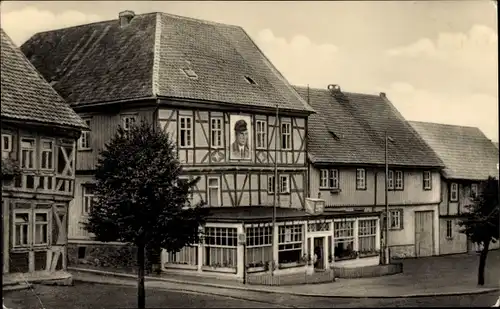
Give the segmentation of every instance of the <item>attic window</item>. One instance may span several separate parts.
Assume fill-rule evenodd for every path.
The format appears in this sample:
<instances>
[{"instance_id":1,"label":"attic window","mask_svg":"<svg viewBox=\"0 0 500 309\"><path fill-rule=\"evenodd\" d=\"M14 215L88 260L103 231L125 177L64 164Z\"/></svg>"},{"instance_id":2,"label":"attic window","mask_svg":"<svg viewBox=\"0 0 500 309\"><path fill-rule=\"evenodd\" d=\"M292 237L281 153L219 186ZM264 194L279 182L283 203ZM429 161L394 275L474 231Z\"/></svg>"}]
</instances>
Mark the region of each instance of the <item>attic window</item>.
<instances>
[{"instance_id":1,"label":"attic window","mask_svg":"<svg viewBox=\"0 0 500 309\"><path fill-rule=\"evenodd\" d=\"M247 76L245 76L246 81L250 84L255 85L257 84L251 77Z\"/></svg>"},{"instance_id":2,"label":"attic window","mask_svg":"<svg viewBox=\"0 0 500 309\"><path fill-rule=\"evenodd\" d=\"M196 79L198 78L198 76L195 72L195 71L190 68L183 68L182 70L189 78Z\"/></svg>"}]
</instances>

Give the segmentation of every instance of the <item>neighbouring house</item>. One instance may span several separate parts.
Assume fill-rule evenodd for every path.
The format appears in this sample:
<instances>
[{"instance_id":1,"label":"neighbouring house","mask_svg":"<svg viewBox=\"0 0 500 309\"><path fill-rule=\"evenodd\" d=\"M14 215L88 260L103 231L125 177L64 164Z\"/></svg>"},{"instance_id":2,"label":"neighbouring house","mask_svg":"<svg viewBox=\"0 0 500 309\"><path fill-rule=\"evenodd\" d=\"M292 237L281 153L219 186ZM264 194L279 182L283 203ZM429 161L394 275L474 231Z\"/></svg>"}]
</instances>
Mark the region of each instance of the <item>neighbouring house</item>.
<instances>
[{"instance_id":1,"label":"neighbouring house","mask_svg":"<svg viewBox=\"0 0 500 309\"><path fill-rule=\"evenodd\" d=\"M461 214L468 210L464 207L471 204L473 199L478 193L480 181L485 180L490 176L498 177L499 149L484 134L479 128L463 126L411 121L413 127L442 160L446 166L441 175L441 195L439 227L440 254L447 254L471 252L476 252L477 246L467 239L466 235L459 232L460 228L458 224ZM499 249L499 242L490 245L490 249Z\"/></svg>"},{"instance_id":2,"label":"neighbouring house","mask_svg":"<svg viewBox=\"0 0 500 309\"><path fill-rule=\"evenodd\" d=\"M335 211L343 209L385 212L385 151L386 131L388 136L387 159L389 168L388 179L389 234L388 241L391 257L417 257L439 255L438 220L438 207L441 197L439 172L443 165L441 161L411 127L383 93L373 95L345 92L337 85L330 85L325 89L311 89L303 87L296 87L297 91L317 112L309 117L308 126L309 191L311 197L318 197L325 201L325 209ZM381 245L371 240L352 242L353 237L373 234L378 227L373 226L373 222L351 222L334 236L337 241L331 253L339 260L350 259L350 251L365 252L379 251ZM379 262L374 257L371 263ZM383 226L382 237L385 231Z\"/></svg>"},{"instance_id":3,"label":"neighbouring house","mask_svg":"<svg viewBox=\"0 0 500 309\"><path fill-rule=\"evenodd\" d=\"M1 34L1 135L2 169L3 285L22 283L33 281L59 281L71 284L71 275L66 272L68 206L74 196L75 166L75 144L83 129L88 129L82 120L40 75L2 29Z\"/></svg>"},{"instance_id":4,"label":"neighbouring house","mask_svg":"<svg viewBox=\"0 0 500 309\"><path fill-rule=\"evenodd\" d=\"M206 201L212 211L204 230L204 238L200 244L184 248L178 253L162 253L162 270L190 271L206 274L214 273L242 279L245 267L249 272L264 271L272 260L277 262L282 273L302 270L308 255L312 255L312 237L328 249L328 238L333 236L333 219L367 217L378 222L380 215L372 213L341 212L321 213L322 200L307 199L307 117L315 111L305 102L265 56L241 27L205 21L162 13L135 14L130 11L120 12L118 19L35 34L21 49L43 75L52 80L55 88L87 123L93 131L83 132L79 142L77 156L76 197L70 208L70 261L73 265L84 263L96 265L131 266L136 264L131 249L120 244L98 243L83 230L81 225L93 203L92 185L98 154L120 124L126 129L141 119L156 123L176 140L178 157L184 167L184 178L201 177L200 181L191 194L191 202ZM326 268L330 265L327 256L321 255L318 267ZM274 198L276 198L276 223L273 231L272 224ZM275 162L279 171L275 187ZM377 232L369 237L378 243Z\"/></svg>"}]
</instances>

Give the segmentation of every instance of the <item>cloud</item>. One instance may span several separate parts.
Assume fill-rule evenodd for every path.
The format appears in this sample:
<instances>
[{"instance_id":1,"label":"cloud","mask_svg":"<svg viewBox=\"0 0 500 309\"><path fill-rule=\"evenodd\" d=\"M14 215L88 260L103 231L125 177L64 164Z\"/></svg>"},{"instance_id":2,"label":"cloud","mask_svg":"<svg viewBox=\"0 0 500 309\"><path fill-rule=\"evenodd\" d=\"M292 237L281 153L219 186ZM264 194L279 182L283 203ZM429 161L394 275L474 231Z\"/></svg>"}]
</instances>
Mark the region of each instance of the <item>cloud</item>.
<instances>
[{"instance_id":1,"label":"cloud","mask_svg":"<svg viewBox=\"0 0 500 309\"><path fill-rule=\"evenodd\" d=\"M490 139L498 140L498 110L497 97L480 93L473 93L466 95L441 92L430 91L423 89L417 89L410 84L405 82L395 82L386 87L379 87L378 90L386 92L388 97L395 106L407 120L411 120L432 122L479 127Z\"/></svg>"},{"instance_id":2,"label":"cloud","mask_svg":"<svg viewBox=\"0 0 500 309\"><path fill-rule=\"evenodd\" d=\"M275 36L271 30L267 29L261 31L253 38L257 44L276 67L291 83L303 85L309 84L313 87L326 87L327 81L332 79L332 72L336 65L338 48L332 44L324 44L313 42L307 37L302 35L296 35L290 40L281 37Z\"/></svg>"},{"instance_id":3,"label":"cloud","mask_svg":"<svg viewBox=\"0 0 500 309\"><path fill-rule=\"evenodd\" d=\"M93 14L86 14L73 10L65 11L59 14L55 14L49 11L39 9L32 7L26 7L24 9L1 14L1 26L17 45L20 46L35 33L55 29L73 26L102 20L101 16Z\"/></svg>"},{"instance_id":4,"label":"cloud","mask_svg":"<svg viewBox=\"0 0 500 309\"><path fill-rule=\"evenodd\" d=\"M463 70L462 74L470 76L470 80L479 80L486 83L493 83L490 88L496 88L497 83L498 61L498 34L492 29L483 25L473 25L467 33L458 32L454 33L441 32L435 41L428 38L422 38L409 45L386 50L386 54L393 57L412 58L412 59L425 58L429 61L434 61L434 65L444 64L449 69L454 70L458 69Z\"/></svg>"}]
</instances>

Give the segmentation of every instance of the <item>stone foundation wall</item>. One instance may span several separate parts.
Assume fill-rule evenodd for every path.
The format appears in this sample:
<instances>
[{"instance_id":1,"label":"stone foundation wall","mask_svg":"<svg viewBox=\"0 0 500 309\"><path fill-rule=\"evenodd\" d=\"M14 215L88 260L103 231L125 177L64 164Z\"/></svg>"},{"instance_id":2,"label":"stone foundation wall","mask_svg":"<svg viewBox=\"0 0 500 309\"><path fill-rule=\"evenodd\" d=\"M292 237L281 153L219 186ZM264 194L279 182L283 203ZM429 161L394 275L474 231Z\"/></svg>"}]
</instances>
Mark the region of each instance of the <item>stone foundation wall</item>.
<instances>
[{"instance_id":1,"label":"stone foundation wall","mask_svg":"<svg viewBox=\"0 0 500 309\"><path fill-rule=\"evenodd\" d=\"M99 243L84 244L70 243L68 246L68 267L93 268L109 268L113 269L126 270L133 273L137 272L137 250L134 246L113 244ZM146 270L150 270L152 258L147 255L146 258Z\"/></svg>"},{"instance_id":2,"label":"stone foundation wall","mask_svg":"<svg viewBox=\"0 0 500 309\"><path fill-rule=\"evenodd\" d=\"M391 246L390 249L390 254L391 258L400 258L398 259L415 257L415 245L411 244L413 245L405 245Z\"/></svg>"}]
</instances>

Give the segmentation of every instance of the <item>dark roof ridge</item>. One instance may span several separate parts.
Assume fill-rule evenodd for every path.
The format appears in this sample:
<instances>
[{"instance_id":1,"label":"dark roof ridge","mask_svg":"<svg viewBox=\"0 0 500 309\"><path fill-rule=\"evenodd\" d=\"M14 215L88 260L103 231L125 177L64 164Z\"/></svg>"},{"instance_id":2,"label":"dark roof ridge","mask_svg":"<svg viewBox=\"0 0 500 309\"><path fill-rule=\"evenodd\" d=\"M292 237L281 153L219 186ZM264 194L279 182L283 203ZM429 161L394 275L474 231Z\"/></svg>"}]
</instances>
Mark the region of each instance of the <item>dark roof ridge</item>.
<instances>
[{"instance_id":1,"label":"dark roof ridge","mask_svg":"<svg viewBox=\"0 0 500 309\"><path fill-rule=\"evenodd\" d=\"M219 22L211 21L203 19L185 16L170 13L162 12L152 12L148 14L160 14L169 16L175 18L194 21L203 23L211 25L221 25L229 27L239 28L243 29L241 26L230 24Z\"/></svg>"},{"instance_id":2,"label":"dark roof ridge","mask_svg":"<svg viewBox=\"0 0 500 309\"><path fill-rule=\"evenodd\" d=\"M373 94L360 92L342 91L344 90L340 91L345 94L362 95L376 97L380 97L380 94ZM294 88L298 88L306 90L306 89L324 91L330 91L326 88L312 87L296 85L292 85Z\"/></svg>"},{"instance_id":3,"label":"dark roof ridge","mask_svg":"<svg viewBox=\"0 0 500 309\"><path fill-rule=\"evenodd\" d=\"M445 126L449 126L467 128L471 128L480 130L482 132L478 127L470 125L463 125L451 124L441 123L435 122L423 121L407 120L411 123L416 123L431 124Z\"/></svg>"}]
</instances>

